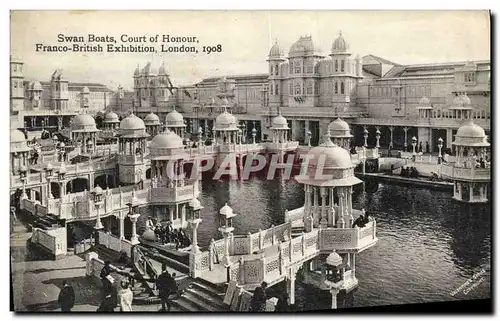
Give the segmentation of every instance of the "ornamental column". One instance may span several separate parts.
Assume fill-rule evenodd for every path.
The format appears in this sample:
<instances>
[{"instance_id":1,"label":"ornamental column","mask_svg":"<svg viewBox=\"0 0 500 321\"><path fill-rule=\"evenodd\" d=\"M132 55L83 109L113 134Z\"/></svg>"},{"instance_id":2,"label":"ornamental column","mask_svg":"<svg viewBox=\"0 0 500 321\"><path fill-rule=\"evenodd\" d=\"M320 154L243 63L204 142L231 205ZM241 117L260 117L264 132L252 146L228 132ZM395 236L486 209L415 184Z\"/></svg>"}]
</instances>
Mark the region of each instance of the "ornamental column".
<instances>
[{"instance_id":1,"label":"ornamental column","mask_svg":"<svg viewBox=\"0 0 500 321\"><path fill-rule=\"evenodd\" d=\"M119 226L120 232L119 230L120 239L123 240L125 239L124 232L124 218L121 213L119 216Z\"/></svg>"},{"instance_id":2,"label":"ornamental column","mask_svg":"<svg viewBox=\"0 0 500 321\"><path fill-rule=\"evenodd\" d=\"M390 134L390 139L389 148L392 149L393 147L393 134L394 128L393 126L389 126Z\"/></svg>"},{"instance_id":3,"label":"ornamental column","mask_svg":"<svg viewBox=\"0 0 500 321\"><path fill-rule=\"evenodd\" d=\"M286 281L287 291L288 297L288 304L291 305L295 304L295 286L296 274L293 268L289 270L289 276Z\"/></svg>"},{"instance_id":4,"label":"ornamental column","mask_svg":"<svg viewBox=\"0 0 500 321\"><path fill-rule=\"evenodd\" d=\"M129 215L129 217L132 223L132 230L131 243L134 245L139 244L138 236L136 232L136 226L137 220L140 215L141 214L131 214L133 215Z\"/></svg>"},{"instance_id":5,"label":"ornamental column","mask_svg":"<svg viewBox=\"0 0 500 321\"><path fill-rule=\"evenodd\" d=\"M406 152L407 144L407 133L409 128L407 127L403 127L404 133L404 144L405 150Z\"/></svg>"},{"instance_id":6,"label":"ornamental column","mask_svg":"<svg viewBox=\"0 0 500 321\"><path fill-rule=\"evenodd\" d=\"M326 199L327 195L326 191L324 187L322 187L320 188L322 201L321 214L320 226L325 227L327 226L326 209Z\"/></svg>"}]
</instances>

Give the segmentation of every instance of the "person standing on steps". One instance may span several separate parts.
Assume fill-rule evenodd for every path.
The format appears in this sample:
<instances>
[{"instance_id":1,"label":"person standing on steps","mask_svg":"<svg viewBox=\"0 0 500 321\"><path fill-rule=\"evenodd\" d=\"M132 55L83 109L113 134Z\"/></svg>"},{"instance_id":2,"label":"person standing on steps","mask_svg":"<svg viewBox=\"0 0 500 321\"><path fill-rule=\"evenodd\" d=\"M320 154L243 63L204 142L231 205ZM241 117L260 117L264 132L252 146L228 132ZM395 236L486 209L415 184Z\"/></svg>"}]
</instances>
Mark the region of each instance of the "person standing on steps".
<instances>
[{"instance_id":1,"label":"person standing on steps","mask_svg":"<svg viewBox=\"0 0 500 321\"><path fill-rule=\"evenodd\" d=\"M129 284L127 280L122 280L120 284L120 288L117 294L120 308L120 312L127 312L132 311L133 292L131 290L129 286Z\"/></svg>"},{"instance_id":2,"label":"person standing on steps","mask_svg":"<svg viewBox=\"0 0 500 321\"><path fill-rule=\"evenodd\" d=\"M253 312L261 312L265 311L266 305L267 296L266 293L267 284L266 282L262 282L260 286L255 289L250 305L250 311Z\"/></svg>"},{"instance_id":3,"label":"person standing on steps","mask_svg":"<svg viewBox=\"0 0 500 321\"><path fill-rule=\"evenodd\" d=\"M159 292L158 294L161 301L162 307L163 308L159 311L165 312L166 311L170 311L170 303L168 299L171 293L170 289L171 287L171 280L172 278L170 274L167 270L167 266L165 263L162 267L163 272L159 275L156 281L156 286Z\"/></svg>"},{"instance_id":4,"label":"person standing on steps","mask_svg":"<svg viewBox=\"0 0 500 321\"><path fill-rule=\"evenodd\" d=\"M73 287L65 280L63 282L63 287L60 292L58 298L58 302L61 308L62 313L63 312L71 312L71 310L74 306L75 300L75 295Z\"/></svg>"},{"instance_id":5,"label":"person standing on steps","mask_svg":"<svg viewBox=\"0 0 500 321\"><path fill-rule=\"evenodd\" d=\"M104 295L111 294L112 290L113 277L111 275L112 269L110 266L110 262L105 260L104 265L105 266L101 269L100 276L103 285Z\"/></svg>"}]
</instances>

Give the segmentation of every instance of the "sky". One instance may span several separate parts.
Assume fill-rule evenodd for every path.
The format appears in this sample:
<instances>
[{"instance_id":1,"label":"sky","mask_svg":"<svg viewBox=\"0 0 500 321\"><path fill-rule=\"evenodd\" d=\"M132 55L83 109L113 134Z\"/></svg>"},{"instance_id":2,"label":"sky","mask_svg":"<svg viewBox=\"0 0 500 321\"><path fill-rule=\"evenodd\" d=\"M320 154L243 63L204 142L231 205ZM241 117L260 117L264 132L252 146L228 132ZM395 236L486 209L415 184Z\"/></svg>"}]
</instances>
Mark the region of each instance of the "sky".
<instances>
[{"instance_id":1,"label":"sky","mask_svg":"<svg viewBox=\"0 0 500 321\"><path fill-rule=\"evenodd\" d=\"M49 80L53 70L60 68L71 82L88 82L103 83L114 91L120 85L129 90L133 87L133 73L138 64L142 68L150 60L157 69L163 61L174 85L189 85L208 77L264 73L268 72L267 57L270 48L276 39L286 56L290 47L300 36L310 35L319 51L327 55L340 30L349 45L351 53L362 56L373 54L400 64L411 64L475 60L490 60L490 27L489 12L485 11L71 11L11 11L11 53L21 57L25 64L24 70L26 79ZM114 36L118 41L123 34L134 37L162 35L197 37L199 53L113 53L35 52L36 44L53 45L63 45L57 41L59 33L65 36L83 36L87 39L89 34L101 36ZM215 46L221 44L221 53L202 54L201 46ZM162 43L154 43L159 50Z\"/></svg>"}]
</instances>

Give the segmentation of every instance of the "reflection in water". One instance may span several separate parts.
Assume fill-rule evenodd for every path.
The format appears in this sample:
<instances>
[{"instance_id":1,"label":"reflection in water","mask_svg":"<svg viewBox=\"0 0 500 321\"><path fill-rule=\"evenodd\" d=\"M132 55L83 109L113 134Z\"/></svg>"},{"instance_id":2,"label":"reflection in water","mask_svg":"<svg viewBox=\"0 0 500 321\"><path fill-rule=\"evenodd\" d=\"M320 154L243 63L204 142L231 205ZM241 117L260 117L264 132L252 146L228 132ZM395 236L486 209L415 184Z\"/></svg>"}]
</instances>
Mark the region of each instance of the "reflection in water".
<instances>
[{"instance_id":1,"label":"reflection in water","mask_svg":"<svg viewBox=\"0 0 500 321\"><path fill-rule=\"evenodd\" d=\"M468 205L453 201L449 192L438 191L395 185L379 184L378 188L370 188L370 192L363 192L362 184L355 189L353 197L353 207L370 211L377 220L379 244L358 255L356 273L361 285L346 306L358 306L379 305L486 298L490 297L490 275L491 231L490 205ZM200 246L207 246L211 238L221 238L217 224L216 213L227 202L238 215L234 220L235 234L254 233L260 228L264 229L284 221L284 211L302 206L304 201L303 187L294 181L264 180L253 179L245 182L232 181L204 182L200 200L203 206L199 237ZM296 293L298 305L305 309L324 309L330 306L330 297L315 289L309 289L297 283ZM486 272L484 280L468 293L459 292L454 297L450 294L483 268Z\"/></svg>"}]
</instances>

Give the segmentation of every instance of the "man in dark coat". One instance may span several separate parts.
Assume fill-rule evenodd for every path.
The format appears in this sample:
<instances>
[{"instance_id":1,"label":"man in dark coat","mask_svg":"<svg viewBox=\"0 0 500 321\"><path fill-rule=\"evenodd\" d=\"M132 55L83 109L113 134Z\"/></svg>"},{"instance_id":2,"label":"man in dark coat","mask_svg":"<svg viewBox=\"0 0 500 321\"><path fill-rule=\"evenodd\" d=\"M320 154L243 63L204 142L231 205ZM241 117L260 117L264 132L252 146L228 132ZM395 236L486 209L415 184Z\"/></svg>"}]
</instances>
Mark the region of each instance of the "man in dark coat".
<instances>
[{"instance_id":1,"label":"man in dark coat","mask_svg":"<svg viewBox=\"0 0 500 321\"><path fill-rule=\"evenodd\" d=\"M101 304L97 310L99 312L114 312L116 305L116 303L112 298L111 294L106 294Z\"/></svg>"},{"instance_id":2,"label":"man in dark coat","mask_svg":"<svg viewBox=\"0 0 500 321\"><path fill-rule=\"evenodd\" d=\"M170 274L167 270L167 266L163 264L162 268L163 272L159 275L156 281L156 286L159 292L159 297L161 301L162 306L162 310L160 310L164 312L166 311L170 311L170 303L168 299L171 293L171 290L172 278Z\"/></svg>"},{"instance_id":3,"label":"man in dark coat","mask_svg":"<svg viewBox=\"0 0 500 321\"><path fill-rule=\"evenodd\" d=\"M112 270L110 266L110 262L109 261L105 261L104 263L104 267L102 269L100 273L100 277L103 285L104 294L106 295L111 293L112 291L112 284L110 280L109 279L110 273L111 275Z\"/></svg>"},{"instance_id":4,"label":"man in dark coat","mask_svg":"<svg viewBox=\"0 0 500 321\"><path fill-rule=\"evenodd\" d=\"M75 300L75 295L74 290L70 284L65 280L63 282L63 287L60 292L58 298L58 302L61 308L62 313L63 312L71 312L71 310L74 306Z\"/></svg>"},{"instance_id":5,"label":"man in dark coat","mask_svg":"<svg viewBox=\"0 0 500 321\"><path fill-rule=\"evenodd\" d=\"M266 305L267 296L266 293L267 284L266 282L262 282L261 286L257 287L254 292L250 305L250 308L252 312L261 312L265 311Z\"/></svg>"}]
</instances>

